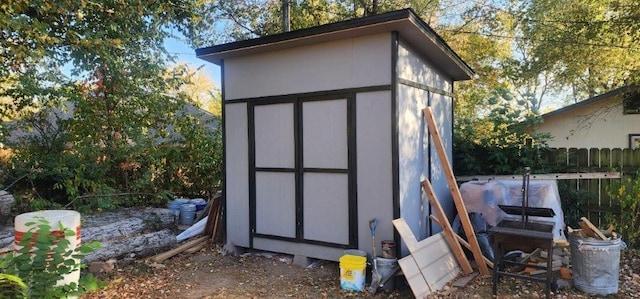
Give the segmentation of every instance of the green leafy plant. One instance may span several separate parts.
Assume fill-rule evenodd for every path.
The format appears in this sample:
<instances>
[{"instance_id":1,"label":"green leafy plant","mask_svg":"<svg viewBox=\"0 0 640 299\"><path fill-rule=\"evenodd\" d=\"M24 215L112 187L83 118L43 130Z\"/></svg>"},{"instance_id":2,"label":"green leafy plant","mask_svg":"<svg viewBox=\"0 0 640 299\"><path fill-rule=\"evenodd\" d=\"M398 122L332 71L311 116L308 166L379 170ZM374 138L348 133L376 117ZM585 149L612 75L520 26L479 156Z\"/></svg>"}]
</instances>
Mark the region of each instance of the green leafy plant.
<instances>
[{"instance_id":1,"label":"green leafy plant","mask_svg":"<svg viewBox=\"0 0 640 299\"><path fill-rule=\"evenodd\" d=\"M99 243L95 242L86 243L76 248L71 248L71 242L66 238L75 236L75 232L61 224L54 228L46 219L40 217L34 222L24 223L28 228L19 242L16 250L5 255L0 261L0 271L7 275L18 277L27 290L27 298L65 298L69 296L76 296L88 291L97 289L100 284L92 274L85 275L77 282L64 283L65 276L78 271L86 266L79 261L87 254L100 247Z\"/></svg>"},{"instance_id":2,"label":"green leafy plant","mask_svg":"<svg viewBox=\"0 0 640 299\"><path fill-rule=\"evenodd\" d=\"M27 287L21 279L14 275L1 273L0 276L0 298L17 298L15 299L27 298Z\"/></svg>"},{"instance_id":3,"label":"green leafy plant","mask_svg":"<svg viewBox=\"0 0 640 299\"><path fill-rule=\"evenodd\" d=\"M613 213L607 214L606 219L615 226L615 230L625 238L625 241L630 248L640 248L640 171L631 178L624 178L618 183L613 185L607 189L612 201L619 205L620 214L617 216Z\"/></svg>"}]
</instances>

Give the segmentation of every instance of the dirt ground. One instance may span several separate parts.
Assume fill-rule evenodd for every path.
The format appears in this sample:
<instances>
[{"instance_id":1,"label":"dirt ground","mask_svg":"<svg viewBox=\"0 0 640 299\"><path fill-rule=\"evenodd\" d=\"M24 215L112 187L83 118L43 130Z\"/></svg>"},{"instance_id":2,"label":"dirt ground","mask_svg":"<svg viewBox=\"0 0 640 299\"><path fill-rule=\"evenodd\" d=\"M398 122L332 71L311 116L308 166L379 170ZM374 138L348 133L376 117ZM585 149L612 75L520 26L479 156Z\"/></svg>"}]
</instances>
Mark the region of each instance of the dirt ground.
<instances>
[{"instance_id":1,"label":"dirt ground","mask_svg":"<svg viewBox=\"0 0 640 299\"><path fill-rule=\"evenodd\" d=\"M83 295L82 299L97 298L286 298L414 298L412 293L402 276L398 276L395 281L396 289L392 291L379 290L375 297L366 292L341 291L339 283L339 266L337 262L317 261L307 268L294 264L292 256L261 252L250 252L240 256L225 254L218 245L211 245L196 253L178 255L160 264L153 263L150 259L120 261L114 272L100 274L99 278L109 285L97 291ZM622 252L619 290L617 295L611 295L606 298L640 298L640 252L626 250ZM478 277L463 288L454 288L448 287L429 298L492 298L491 277ZM544 285L539 283L506 278L499 285L498 298L539 298L544 296ZM562 286L553 298L597 298L573 289L570 284Z\"/></svg>"}]
</instances>

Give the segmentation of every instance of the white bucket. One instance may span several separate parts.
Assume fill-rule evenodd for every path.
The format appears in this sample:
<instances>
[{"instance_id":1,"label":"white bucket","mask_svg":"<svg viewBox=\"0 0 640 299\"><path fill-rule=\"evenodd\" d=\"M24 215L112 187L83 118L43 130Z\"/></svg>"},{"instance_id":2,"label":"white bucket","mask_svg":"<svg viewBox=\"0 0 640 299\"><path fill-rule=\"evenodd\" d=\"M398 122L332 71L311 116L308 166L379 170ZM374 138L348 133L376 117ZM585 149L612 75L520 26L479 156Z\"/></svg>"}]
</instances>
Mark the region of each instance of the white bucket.
<instances>
[{"instance_id":1,"label":"white bucket","mask_svg":"<svg viewBox=\"0 0 640 299\"><path fill-rule=\"evenodd\" d=\"M76 235L64 237L70 242L68 250L74 250L79 246L81 241L80 226L81 221L80 213L75 211L63 210L44 210L41 211L26 213L16 216L14 221L15 229L15 247L17 251L21 248L19 244L22 239L23 235L31 229L36 229L37 227L32 226L28 227L25 223L34 222L38 223L38 219L43 219L48 221L52 228L52 234L64 233L58 230L59 225L63 227L74 231ZM58 281L57 285L67 285L71 283L78 283L80 276L80 266L78 269L70 273L64 275L62 280ZM80 259L76 259L76 264L80 263Z\"/></svg>"}]
</instances>

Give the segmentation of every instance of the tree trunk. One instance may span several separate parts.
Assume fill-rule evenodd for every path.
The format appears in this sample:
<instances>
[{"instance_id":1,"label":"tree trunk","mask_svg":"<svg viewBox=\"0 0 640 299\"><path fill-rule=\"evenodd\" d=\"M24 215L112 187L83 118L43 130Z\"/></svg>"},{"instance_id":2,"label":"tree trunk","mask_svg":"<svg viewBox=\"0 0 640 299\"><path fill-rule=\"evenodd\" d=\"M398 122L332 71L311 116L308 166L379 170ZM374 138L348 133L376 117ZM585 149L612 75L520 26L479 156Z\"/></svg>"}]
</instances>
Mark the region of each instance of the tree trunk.
<instances>
[{"instance_id":1,"label":"tree trunk","mask_svg":"<svg viewBox=\"0 0 640 299\"><path fill-rule=\"evenodd\" d=\"M169 229L161 231L129 237L105 241L101 241L101 248L85 256L83 260L84 263L90 263L96 261L116 258L117 259L133 254L137 257L149 256L163 251L176 244L176 240L175 235Z\"/></svg>"}]
</instances>

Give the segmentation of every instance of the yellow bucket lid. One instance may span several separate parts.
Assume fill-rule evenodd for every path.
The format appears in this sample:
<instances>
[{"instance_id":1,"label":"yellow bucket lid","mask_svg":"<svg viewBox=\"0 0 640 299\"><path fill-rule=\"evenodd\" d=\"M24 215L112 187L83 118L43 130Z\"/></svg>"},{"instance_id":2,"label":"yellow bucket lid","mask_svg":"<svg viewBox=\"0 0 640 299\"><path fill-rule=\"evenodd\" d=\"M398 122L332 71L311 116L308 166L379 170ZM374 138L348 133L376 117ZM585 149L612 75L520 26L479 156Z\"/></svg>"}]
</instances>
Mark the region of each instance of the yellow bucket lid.
<instances>
[{"instance_id":1,"label":"yellow bucket lid","mask_svg":"<svg viewBox=\"0 0 640 299\"><path fill-rule=\"evenodd\" d=\"M362 264L366 263L366 257L353 255L343 255L340 259L340 263L345 263Z\"/></svg>"}]
</instances>

